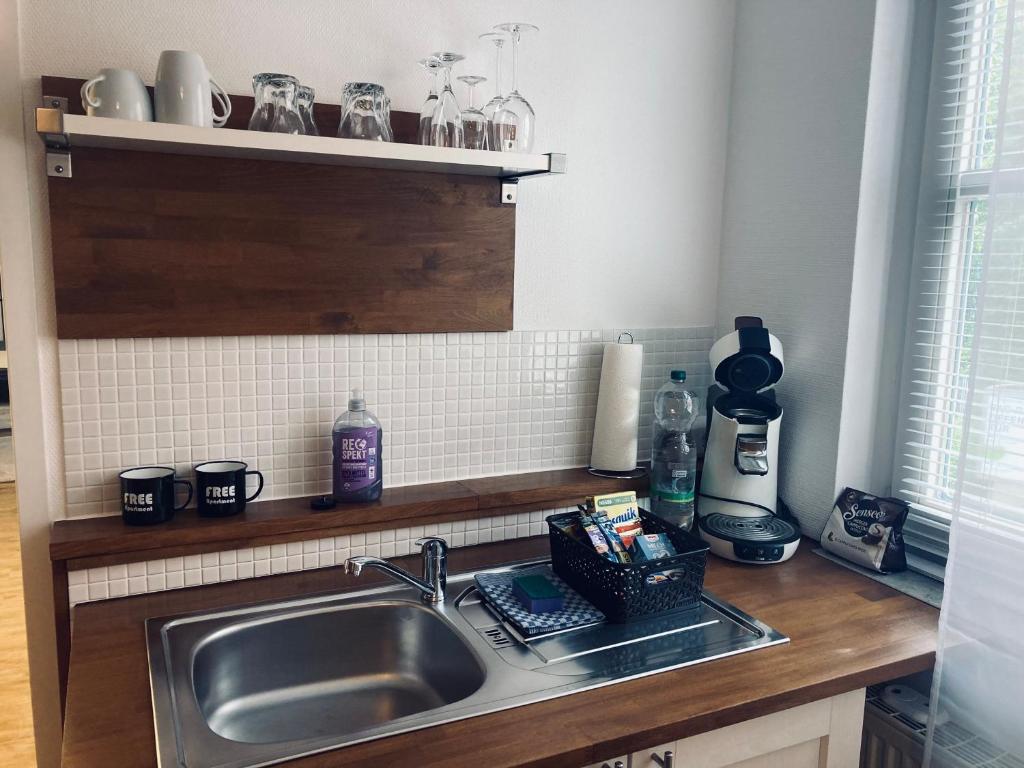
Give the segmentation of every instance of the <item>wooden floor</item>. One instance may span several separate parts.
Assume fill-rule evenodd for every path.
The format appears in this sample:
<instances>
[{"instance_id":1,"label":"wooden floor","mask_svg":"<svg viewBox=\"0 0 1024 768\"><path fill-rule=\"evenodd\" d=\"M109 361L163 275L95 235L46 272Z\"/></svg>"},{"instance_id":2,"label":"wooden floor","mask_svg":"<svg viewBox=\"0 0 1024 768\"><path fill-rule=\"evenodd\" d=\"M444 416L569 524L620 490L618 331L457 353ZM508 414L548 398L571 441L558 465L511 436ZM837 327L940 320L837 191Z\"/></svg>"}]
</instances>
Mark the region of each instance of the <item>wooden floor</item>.
<instances>
[{"instance_id":1,"label":"wooden floor","mask_svg":"<svg viewBox=\"0 0 1024 768\"><path fill-rule=\"evenodd\" d=\"M0 765L7 766L29 767L35 765L35 755L32 724L25 629L19 531L14 483L1 483L0 488Z\"/></svg>"}]
</instances>

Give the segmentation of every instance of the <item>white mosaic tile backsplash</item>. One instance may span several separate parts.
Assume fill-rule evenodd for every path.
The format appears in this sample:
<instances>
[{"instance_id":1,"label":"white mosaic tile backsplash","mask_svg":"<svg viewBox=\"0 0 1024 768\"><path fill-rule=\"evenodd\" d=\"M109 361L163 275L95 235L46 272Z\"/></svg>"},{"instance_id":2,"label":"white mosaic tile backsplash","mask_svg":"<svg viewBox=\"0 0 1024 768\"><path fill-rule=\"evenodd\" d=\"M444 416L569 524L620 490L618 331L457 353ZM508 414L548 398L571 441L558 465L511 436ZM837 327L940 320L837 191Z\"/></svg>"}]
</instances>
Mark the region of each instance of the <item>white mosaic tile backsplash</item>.
<instances>
[{"instance_id":1,"label":"white mosaic tile backsplash","mask_svg":"<svg viewBox=\"0 0 1024 768\"><path fill-rule=\"evenodd\" d=\"M119 513L117 473L126 467L155 464L173 466L181 476L191 479L191 466L208 459L241 459L263 472L267 483L261 499L310 495L330 491L330 432L334 419L345 410L351 387L363 387L369 408L381 419L384 430L384 481L391 486L586 465L589 459L603 343L616 339L619 331L561 331L491 333L179 338L60 341L60 359L68 517ZM707 354L713 339L712 327L635 330L634 336L644 347L640 456L649 454L653 394L675 366L687 369L692 390L702 394L709 382ZM145 574L97 580L108 592L131 593L131 580L152 576L183 584L189 571L205 574L211 565ZM242 561L217 563L216 567L237 573L242 562L274 562L272 557ZM75 584L79 599L92 591L89 579Z\"/></svg>"},{"instance_id":2,"label":"white mosaic tile backsplash","mask_svg":"<svg viewBox=\"0 0 1024 768\"><path fill-rule=\"evenodd\" d=\"M543 519L556 510L549 510L503 516L325 538L118 565L69 572L69 600L71 604L166 590L340 565L350 556L368 555L388 558L406 555L418 551L413 542L422 536L435 535L445 537L452 548L545 534L547 529Z\"/></svg>"},{"instance_id":3,"label":"white mosaic tile backsplash","mask_svg":"<svg viewBox=\"0 0 1024 768\"><path fill-rule=\"evenodd\" d=\"M404 528L225 551L72 571L68 573L70 605L119 597L340 565L349 557L366 555L391 558L418 552L413 541L424 536L442 536L452 548L547 534L546 516L569 510L560 508L478 519ZM641 499L642 506L649 500Z\"/></svg>"}]
</instances>

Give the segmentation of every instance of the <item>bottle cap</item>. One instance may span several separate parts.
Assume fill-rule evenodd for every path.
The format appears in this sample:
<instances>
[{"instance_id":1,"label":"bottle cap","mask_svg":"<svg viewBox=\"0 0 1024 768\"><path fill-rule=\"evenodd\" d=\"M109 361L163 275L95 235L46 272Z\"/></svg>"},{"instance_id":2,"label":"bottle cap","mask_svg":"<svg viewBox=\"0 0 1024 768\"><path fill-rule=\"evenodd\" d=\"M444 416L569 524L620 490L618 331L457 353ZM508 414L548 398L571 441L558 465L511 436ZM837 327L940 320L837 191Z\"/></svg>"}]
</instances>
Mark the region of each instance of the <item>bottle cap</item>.
<instances>
[{"instance_id":1,"label":"bottle cap","mask_svg":"<svg viewBox=\"0 0 1024 768\"><path fill-rule=\"evenodd\" d=\"M682 382L686 381L686 370L672 370L670 376L671 380L674 381Z\"/></svg>"},{"instance_id":2,"label":"bottle cap","mask_svg":"<svg viewBox=\"0 0 1024 768\"><path fill-rule=\"evenodd\" d=\"M359 388L353 388L350 399L349 398L348 409L350 411L366 411L366 405L362 390Z\"/></svg>"}]
</instances>

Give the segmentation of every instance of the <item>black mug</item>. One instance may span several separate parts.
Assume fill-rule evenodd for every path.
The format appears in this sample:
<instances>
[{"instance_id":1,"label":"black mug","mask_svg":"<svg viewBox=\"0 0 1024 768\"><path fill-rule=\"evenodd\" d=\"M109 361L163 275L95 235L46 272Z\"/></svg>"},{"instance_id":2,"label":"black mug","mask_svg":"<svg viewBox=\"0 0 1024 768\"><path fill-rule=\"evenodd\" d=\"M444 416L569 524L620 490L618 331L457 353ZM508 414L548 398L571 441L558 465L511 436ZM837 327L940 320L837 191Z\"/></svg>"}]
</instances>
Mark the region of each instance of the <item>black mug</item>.
<instances>
[{"instance_id":1,"label":"black mug","mask_svg":"<svg viewBox=\"0 0 1024 768\"><path fill-rule=\"evenodd\" d=\"M198 514L203 517L223 517L238 514L244 510L246 502L255 499L263 489L264 481L262 474L257 470L248 471L246 463L239 461L210 461L195 466ZM256 475L258 479L258 488L250 497L246 496L246 475Z\"/></svg>"},{"instance_id":2,"label":"black mug","mask_svg":"<svg viewBox=\"0 0 1024 768\"><path fill-rule=\"evenodd\" d=\"M129 525L149 525L169 521L173 516L175 511L181 510L191 501L193 494L192 484L188 481L175 479L175 469L168 467L152 466L134 468L122 471L119 475L121 486L122 516L125 523ZM188 499L179 506L175 506L175 491L174 486L180 484L188 488Z\"/></svg>"}]
</instances>

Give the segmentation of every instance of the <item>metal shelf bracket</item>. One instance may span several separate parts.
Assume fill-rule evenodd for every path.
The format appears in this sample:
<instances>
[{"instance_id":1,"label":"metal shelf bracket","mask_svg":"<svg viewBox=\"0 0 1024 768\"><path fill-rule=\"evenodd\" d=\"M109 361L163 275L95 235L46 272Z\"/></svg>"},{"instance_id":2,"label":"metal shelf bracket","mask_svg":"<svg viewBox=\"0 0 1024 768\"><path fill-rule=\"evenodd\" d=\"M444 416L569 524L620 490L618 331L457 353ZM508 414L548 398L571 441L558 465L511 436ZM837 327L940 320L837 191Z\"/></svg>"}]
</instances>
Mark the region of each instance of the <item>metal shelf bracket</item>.
<instances>
[{"instance_id":1,"label":"metal shelf bracket","mask_svg":"<svg viewBox=\"0 0 1024 768\"><path fill-rule=\"evenodd\" d=\"M51 177L68 178L72 178L71 157L69 152L47 151L46 156L46 164L47 176Z\"/></svg>"},{"instance_id":2,"label":"metal shelf bracket","mask_svg":"<svg viewBox=\"0 0 1024 768\"><path fill-rule=\"evenodd\" d=\"M72 178L71 168L70 141L64 129L63 118L68 109L68 101L65 97L43 96L43 106L36 109L36 128L46 148L46 174L51 177Z\"/></svg>"},{"instance_id":3,"label":"metal shelf bracket","mask_svg":"<svg viewBox=\"0 0 1024 768\"><path fill-rule=\"evenodd\" d=\"M68 113L68 99L63 97L43 96L43 106L36 108L36 129L46 148L46 174L51 177L72 178L71 153L72 142L64 118ZM500 204L516 205L518 195L518 183L523 179L539 176L560 175L566 173L567 157L564 153L547 153L547 169L538 161L539 155L516 155L508 158L511 163L524 157L529 164L524 167L502 169L496 174L500 182ZM195 141L194 137L160 136L161 131L165 135L168 126L162 126L156 135L140 136L134 123L131 130L114 136L108 126L92 134L85 131L85 146L111 146L110 140L125 141L129 148L155 146L157 151L174 151L183 146L206 150L216 146L202 141ZM449 166L435 157L423 162L418 158L401 158L402 154L409 154L408 149L396 148L395 158L383 158L385 164L379 167L392 167L388 161L394 161L399 168L402 163L428 166L422 170L440 170L439 165ZM453 162L444 172L459 173L462 165L473 166L463 158ZM239 148L238 138L224 144L225 155ZM265 139L258 136L258 142L249 149L270 151L269 148L256 146ZM490 163L480 163L482 168L493 167ZM294 152L293 148L283 147L284 152ZM334 153L321 153L326 157L333 157ZM187 127L182 131L194 131L198 129ZM310 151L304 147L303 156ZM74 121L82 119L74 115ZM365 164L357 161L354 165ZM253 143L246 139L245 144Z\"/></svg>"},{"instance_id":4,"label":"metal shelf bracket","mask_svg":"<svg viewBox=\"0 0 1024 768\"><path fill-rule=\"evenodd\" d=\"M517 201L518 185L518 179L502 179L501 184L501 203L515 205Z\"/></svg>"},{"instance_id":5,"label":"metal shelf bracket","mask_svg":"<svg viewBox=\"0 0 1024 768\"><path fill-rule=\"evenodd\" d=\"M517 201L518 182L523 179L543 176L560 175L567 173L567 156L563 153L547 153L549 170L523 172L511 174L501 177L500 196L500 203L505 204L515 205Z\"/></svg>"}]
</instances>

